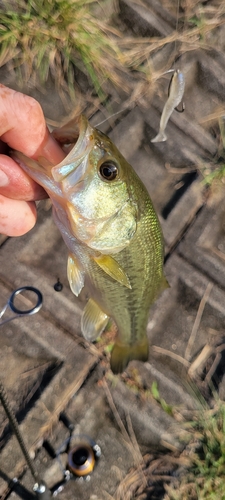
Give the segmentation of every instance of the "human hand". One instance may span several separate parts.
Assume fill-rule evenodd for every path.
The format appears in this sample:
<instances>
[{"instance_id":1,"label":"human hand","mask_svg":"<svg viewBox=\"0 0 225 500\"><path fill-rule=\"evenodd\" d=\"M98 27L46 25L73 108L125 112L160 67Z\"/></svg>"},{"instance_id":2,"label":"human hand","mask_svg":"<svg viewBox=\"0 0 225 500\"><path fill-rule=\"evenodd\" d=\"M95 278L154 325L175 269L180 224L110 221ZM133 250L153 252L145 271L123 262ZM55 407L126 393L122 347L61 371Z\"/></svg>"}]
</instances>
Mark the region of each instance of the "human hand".
<instances>
[{"instance_id":1,"label":"human hand","mask_svg":"<svg viewBox=\"0 0 225 500\"><path fill-rule=\"evenodd\" d=\"M38 102L32 98L23 94L10 89L0 84L0 199L0 233L10 236L19 236L24 234L32 228L36 221L36 210L35 201L48 197L43 188L34 182L7 153L10 148L15 149L36 160L42 155L53 164L59 163L66 155L49 132L46 125L42 109Z\"/></svg>"}]
</instances>

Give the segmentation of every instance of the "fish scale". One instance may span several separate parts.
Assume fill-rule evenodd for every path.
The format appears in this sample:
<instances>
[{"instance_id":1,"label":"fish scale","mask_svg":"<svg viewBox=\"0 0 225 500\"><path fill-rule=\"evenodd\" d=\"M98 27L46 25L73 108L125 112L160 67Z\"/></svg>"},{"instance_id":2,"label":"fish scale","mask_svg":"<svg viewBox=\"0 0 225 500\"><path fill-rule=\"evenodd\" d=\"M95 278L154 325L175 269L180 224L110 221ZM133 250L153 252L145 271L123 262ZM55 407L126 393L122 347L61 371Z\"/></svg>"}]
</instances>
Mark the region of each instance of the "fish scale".
<instances>
[{"instance_id":1,"label":"fish scale","mask_svg":"<svg viewBox=\"0 0 225 500\"><path fill-rule=\"evenodd\" d=\"M148 313L150 306L154 301L162 285L162 269L163 249L161 233L158 230L158 223L154 223L155 230L151 231L151 238L149 238L149 233L152 228L152 218L157 217L149 200L148 192L143 188L142 193L147 197L146 206L147 215L138 222L137 230L132 240L132 245L129 246L115 256L116 260L123 268L127 269L127 274L131 283L132 289L126 288L109 277L91 260L87 275L88 277L86 282L85 289L89 295L95 300L101 309L110 317L114 320L118 328L119 334L125 344L132 346L146 341L146 329L148 317ZM128 311L128 320L123 311Z\"/></svg>"},{"instance_id":2,"label":"fish scale","mask_svg":"<svg viewBox=\"0 0 225 500\"><path fill-rule=\"evenodd\" d=\"M33 179L44 187L52 200L54 211L54 219L69 250L68 267L68 277L72 292L78 296L83 288L90 298L87 303L82 314L81 329L86 339L94 341L101 334L110 318L114 320L118 330L111 356L111 367L114 373L123 372L130 360L135 359L144 361L148 359L148 341L146 331L149 309L157 296L167 285L163 272L163 238L159 222L148 193L145 187L135 172L108 137L92 127L85 117L81 116L79 122L79 136L76 143L67 156L59 165L46 167L46 160L36 162L17 152L13 155L21 166ZM77 120L74 126L77 135Z\"/></svg>"}]
</instances>

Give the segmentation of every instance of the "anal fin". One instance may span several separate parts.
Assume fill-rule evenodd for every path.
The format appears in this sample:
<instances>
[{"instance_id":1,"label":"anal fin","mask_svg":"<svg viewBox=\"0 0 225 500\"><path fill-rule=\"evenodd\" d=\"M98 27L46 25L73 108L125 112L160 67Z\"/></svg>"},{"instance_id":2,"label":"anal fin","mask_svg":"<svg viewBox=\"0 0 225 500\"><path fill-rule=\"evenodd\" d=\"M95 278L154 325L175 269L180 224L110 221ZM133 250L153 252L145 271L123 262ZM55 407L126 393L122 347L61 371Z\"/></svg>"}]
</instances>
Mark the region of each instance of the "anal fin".
<instances>
[{"instance_id":1,"label":"anal fin","mask_svg":"<svg viewBox=\"0 0 225 500\"><path fill-rule=\"evenodd\" d=\"M81 320L81 329L82 333L86 340L93 342L98 337L99 337L105 328L108 322L109 318L99 307L93 299L89 299L84 309Z\"/></svg>"},{"instance_id":2,"label":"anal fin","mask_svg":"<svg viewBox=\"0 0 225 500\"><path fill-rule=\"evenodd\" d=\"M107 274L116 281L128 288L130 289L132 288L128 277L125 272L115 259L113 258L109 255L101 255L97 257L93 257L93 259L100 268Z\"/></svg>"}]
</instances>

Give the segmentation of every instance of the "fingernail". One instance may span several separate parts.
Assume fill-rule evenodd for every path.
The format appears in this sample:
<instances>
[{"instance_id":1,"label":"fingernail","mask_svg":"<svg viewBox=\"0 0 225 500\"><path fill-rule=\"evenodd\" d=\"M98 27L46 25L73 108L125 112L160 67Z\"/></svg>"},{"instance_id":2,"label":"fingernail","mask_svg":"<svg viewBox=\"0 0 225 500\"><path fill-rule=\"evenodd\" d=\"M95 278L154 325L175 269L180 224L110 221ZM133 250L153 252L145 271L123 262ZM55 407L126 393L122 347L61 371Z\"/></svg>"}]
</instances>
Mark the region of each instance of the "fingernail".
<instances>
[{"instance_id":1,"label":"fingernail","mask_svg":"<svg viewBox=\"0 0 225 500\"><path fill-rule=\"evenodd\" d=\"M0 170L0 187L3 187L9 184L9 180L8 177L4 171Z\"/></svg>"}]
</instances>

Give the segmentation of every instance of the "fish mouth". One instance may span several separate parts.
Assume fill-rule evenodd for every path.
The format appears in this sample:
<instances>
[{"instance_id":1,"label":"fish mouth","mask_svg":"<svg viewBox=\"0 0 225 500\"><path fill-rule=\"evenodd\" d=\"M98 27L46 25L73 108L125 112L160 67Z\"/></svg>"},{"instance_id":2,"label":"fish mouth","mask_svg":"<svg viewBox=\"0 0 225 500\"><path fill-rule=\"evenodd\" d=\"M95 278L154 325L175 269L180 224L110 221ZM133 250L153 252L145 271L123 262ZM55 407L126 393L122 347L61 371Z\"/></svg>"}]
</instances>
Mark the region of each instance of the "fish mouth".
<instances>
[{"instance_id":1,"label":"fish mouth","mask_svg":"<svg viewBox=\"0 0 225 500\"><path fill-rule=\"evenodd\" d=\"M93 129L84 115L81 115L78 120L78 125L79 135L77 140L74 146L62 162L52 168L51 172L53 179L57 182L61 182L79 166L83 159L87 156L91 149L93 144Z\"/></svg>"}]
</instances>

